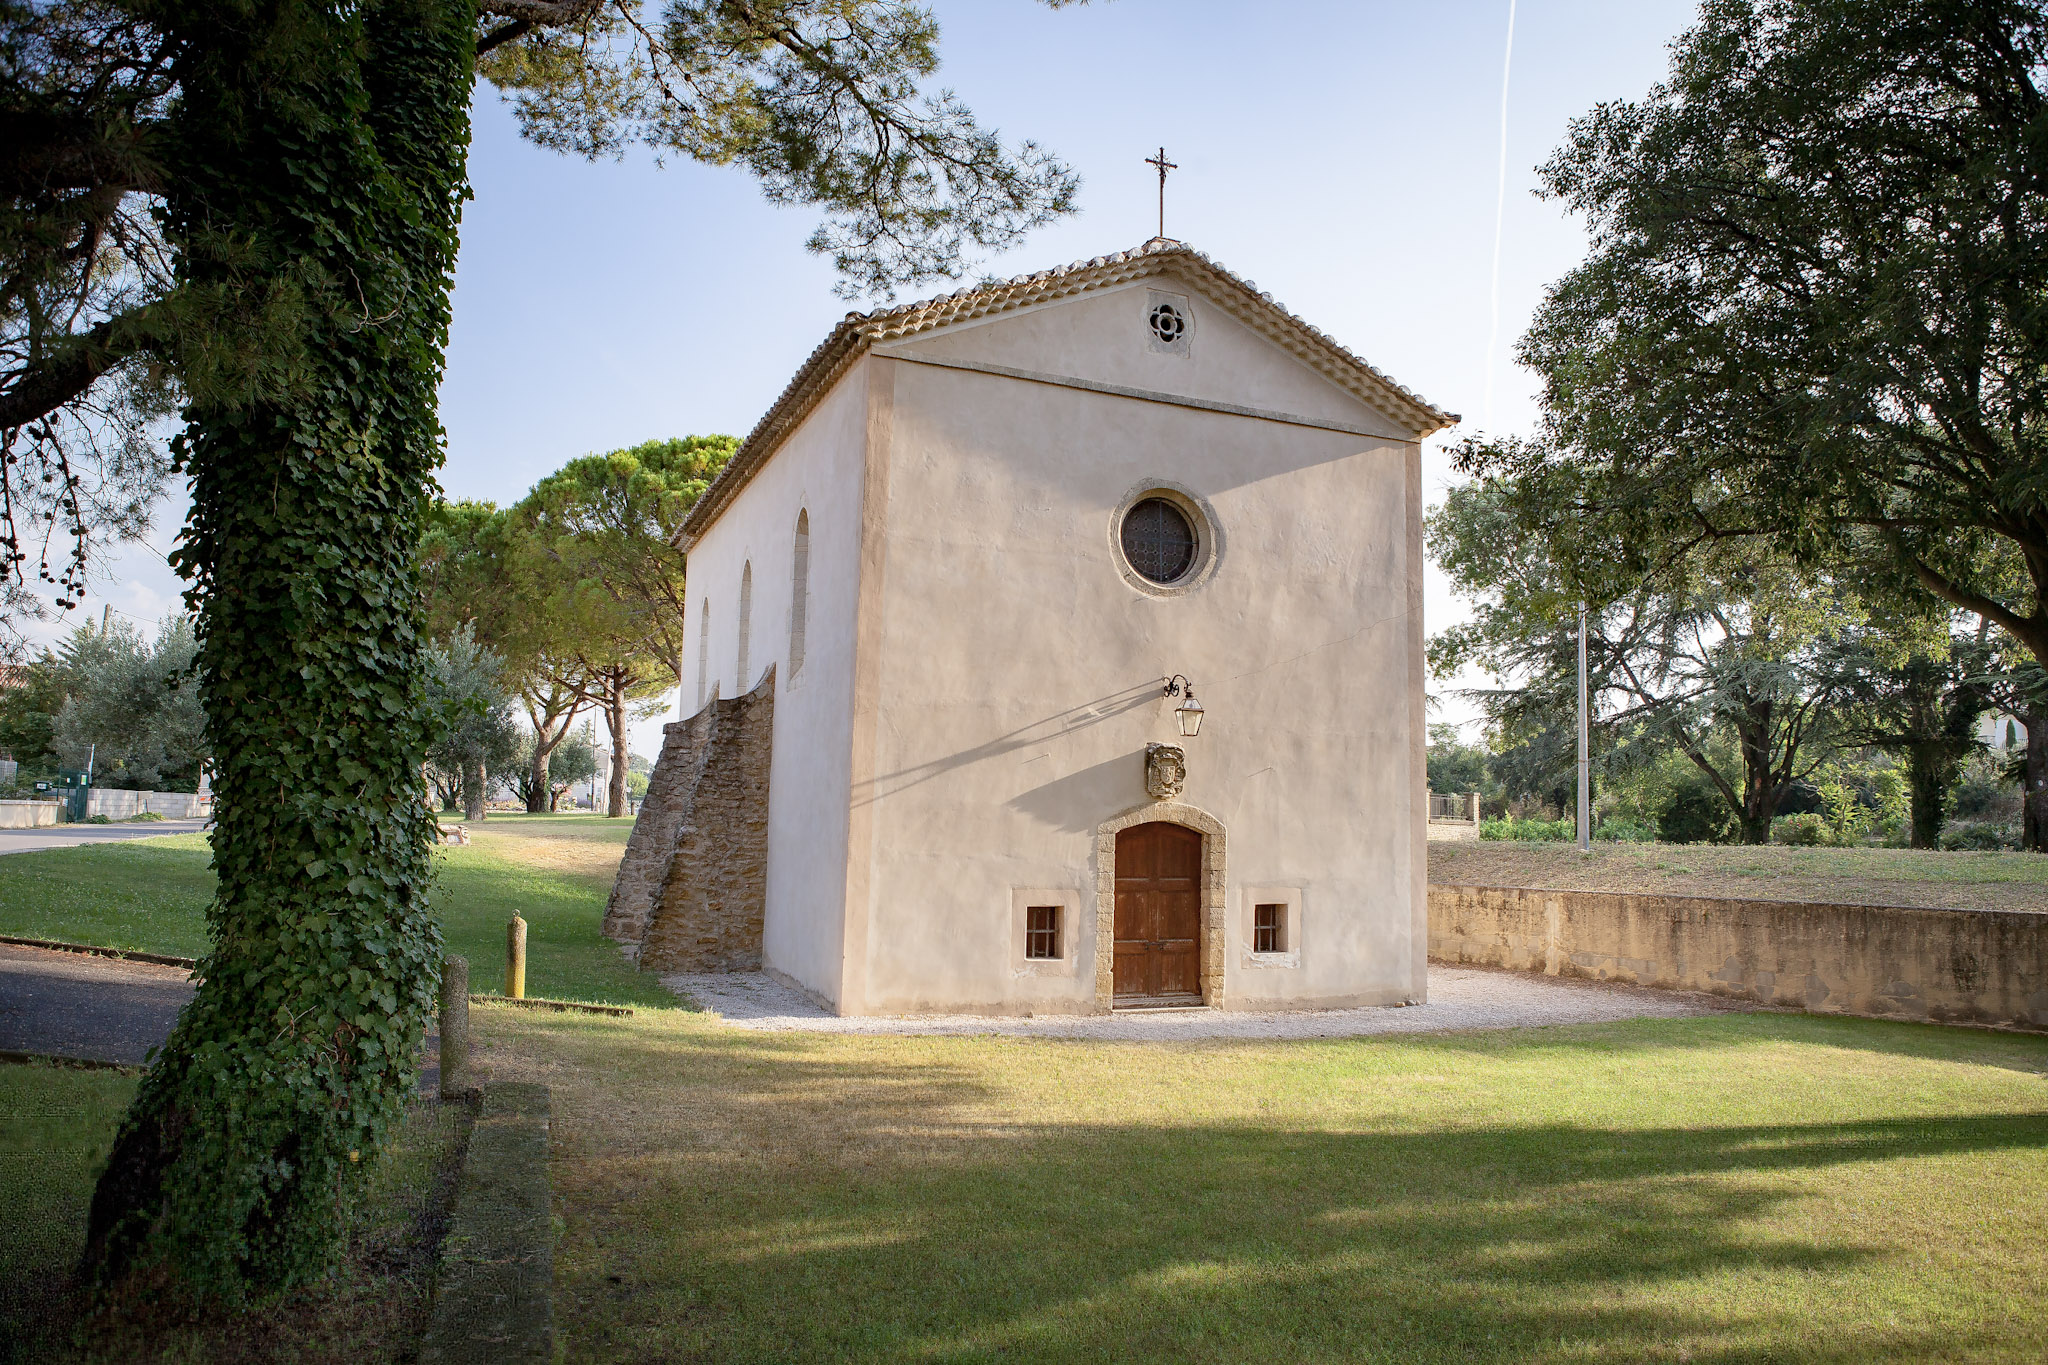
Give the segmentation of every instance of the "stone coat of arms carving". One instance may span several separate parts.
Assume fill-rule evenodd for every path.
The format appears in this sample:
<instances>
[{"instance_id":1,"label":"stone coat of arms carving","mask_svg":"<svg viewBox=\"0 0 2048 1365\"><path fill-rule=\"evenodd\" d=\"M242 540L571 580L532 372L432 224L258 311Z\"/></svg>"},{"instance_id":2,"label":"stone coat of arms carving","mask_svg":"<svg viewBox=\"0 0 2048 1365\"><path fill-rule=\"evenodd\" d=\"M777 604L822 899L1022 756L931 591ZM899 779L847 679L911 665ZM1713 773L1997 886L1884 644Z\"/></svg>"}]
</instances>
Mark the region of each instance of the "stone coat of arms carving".
<instances>
[{"instance_id":1,"label":"stone coat of arms carving","mask_svg":"<svg viewBox=\"0 0 2048 1365\"><path fill-rule=\"evenodd\" d=\"M1182 793L1186 776L1186 762L1184 750L1178 746L1150 743L1146 751L1146 790L1154 800L1169 800L1178 798Z\"/></svg>"}]
</instances>

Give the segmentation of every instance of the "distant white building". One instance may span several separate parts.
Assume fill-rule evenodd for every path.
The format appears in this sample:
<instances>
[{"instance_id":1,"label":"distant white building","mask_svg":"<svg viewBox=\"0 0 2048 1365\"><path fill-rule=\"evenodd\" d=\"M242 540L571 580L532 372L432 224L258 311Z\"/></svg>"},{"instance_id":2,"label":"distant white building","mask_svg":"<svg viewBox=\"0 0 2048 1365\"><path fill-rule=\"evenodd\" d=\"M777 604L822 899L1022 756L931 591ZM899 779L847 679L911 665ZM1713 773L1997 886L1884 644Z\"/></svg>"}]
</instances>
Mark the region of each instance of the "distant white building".
<instances>
[{"instance_id":1,"label":"distant white building","mask_svg":"<svg viewBox=\"0 0 2048 1365\"><path fill-rule=\"evenodd\" d=\"M2027 727L2008 712L1998 711L1989 713L1980 719L1977 738L1990 749L2001 753L2025 747L2027 740Z\"/></svg>"}]
</instances>

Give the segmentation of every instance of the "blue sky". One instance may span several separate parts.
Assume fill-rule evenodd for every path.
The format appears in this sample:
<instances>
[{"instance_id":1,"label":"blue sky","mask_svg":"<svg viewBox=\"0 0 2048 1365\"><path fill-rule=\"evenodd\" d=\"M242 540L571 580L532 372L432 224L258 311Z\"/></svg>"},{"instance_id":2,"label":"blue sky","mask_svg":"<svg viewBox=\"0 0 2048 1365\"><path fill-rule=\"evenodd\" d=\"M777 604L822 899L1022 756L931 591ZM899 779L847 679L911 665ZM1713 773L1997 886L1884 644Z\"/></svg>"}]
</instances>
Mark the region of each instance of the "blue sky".
<instances>
[{"instance_id":1,"label":"blue sky","mask_svg":"<svg viewBox=\"0 0 2048 1365\"><path fill-rule=\"evenodd\" d=\"M1143 160L1162 144L1180 167L1168 184L1167 230L1238 272L1430 401L1466 416L1460 431L1527 432L1536 420L1532 381L1512 363L1512 348L1547 285L1581 258L1585 234L1554 205L1533 199L1534 169L1561 142L1568 120L1603 101L1637 97L1665 73L1668 43L1693 20L1691 2L1519 0L1508 99L1506 197L1491 419L1485 397L1507 0L1224 3L1220 0L1120 0L1053 12L1028 0L939 0L945 85L1011 139L1030 137L1058 152L1082 174L1081 211L978 270L1008 276L1139 244L1153 233L1157 180ZM666 435L746 431L844 311L829 263L803 250L815 216L767 205L742 171L630 158L590 164L525 145L496 94L480 93L447 377L442 390L448 495L510 501L568 458ZM148 546L124 552L70 621L97 617L103 603L147 622L175 607L179 583L162 562L183 507L172 503ZM1456 601L1434 580L1427 599L1432 631L1460 615ZM636 751L654 753L659 720L636 730ZM1449 476L1433 451L1425 469L1433 493Z\"/></svg>"}]
</instances>

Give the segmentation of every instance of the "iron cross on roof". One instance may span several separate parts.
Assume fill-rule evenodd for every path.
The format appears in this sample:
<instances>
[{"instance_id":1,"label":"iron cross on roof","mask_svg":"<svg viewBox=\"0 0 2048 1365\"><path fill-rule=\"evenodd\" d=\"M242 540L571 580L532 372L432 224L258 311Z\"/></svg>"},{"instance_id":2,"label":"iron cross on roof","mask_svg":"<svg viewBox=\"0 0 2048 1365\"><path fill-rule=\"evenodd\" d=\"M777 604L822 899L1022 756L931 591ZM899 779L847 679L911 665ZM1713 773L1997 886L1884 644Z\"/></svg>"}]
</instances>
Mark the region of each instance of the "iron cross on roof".
<instances>
[{"instance_id":1,"label":"iron cross on roof","mask_svg":"<svg viewBox=\"0 0 2048 1365\"><path fill-rule=\"evenodd\" d=\"M1155 157L1146 159L1146 164L1157 167L1159 184L1159 218L1158 239L1164 239L1164 191L1168 172L1173 169L1178 169L1177 164L1169 161L1162 145Z\"/></svg>"}]
</instances>

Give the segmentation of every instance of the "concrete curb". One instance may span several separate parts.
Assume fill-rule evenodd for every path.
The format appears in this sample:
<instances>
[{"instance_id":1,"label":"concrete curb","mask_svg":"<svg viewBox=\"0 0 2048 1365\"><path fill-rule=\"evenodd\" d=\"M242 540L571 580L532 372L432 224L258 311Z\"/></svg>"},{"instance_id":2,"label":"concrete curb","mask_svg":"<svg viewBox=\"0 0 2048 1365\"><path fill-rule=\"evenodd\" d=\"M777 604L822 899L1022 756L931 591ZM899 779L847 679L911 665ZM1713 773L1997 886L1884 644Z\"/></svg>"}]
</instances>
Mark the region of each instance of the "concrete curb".
<instances>
[{"instance_id":1,"label":"concrete curb","mask_svg":"<svg viewBox=\"0 0 2048 1365\"><path fill-rule=\"evenodd\" d=\"M417 1359L423 1365L524 1362L546 1365L555 1358L552 1306L552 1216L548 1168L549 1090L541 1084L494 1083L485 1085L481 1109L473 1128L443 1249L429 1324Z\"/></svg>"},{"instance_id":2,"label":"concrete curb","mask_svg":"<svg viewBox=\"0 0 2048 1365\"><path fill-rule=\"evenodd\" d=\"M109 1070L139 1076L146 1072L147 1066L59 1054L35 1053L0 1049L0 1064L43 1065L69 1069Z\"/></svg>"},{"instance_id":3,"label":"concrete curb","mask_svg":"<svg viewBox=\"0 0 2048 1365\"><path fill-rule=\"evenodd\" d=\"M197 959L132 950L125 950L89 945L22 937L0 935L0 944L100 956L189 969L196 968Z\"/></svg>"}]
</instances>

